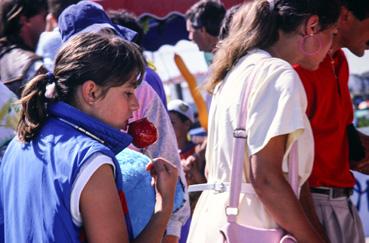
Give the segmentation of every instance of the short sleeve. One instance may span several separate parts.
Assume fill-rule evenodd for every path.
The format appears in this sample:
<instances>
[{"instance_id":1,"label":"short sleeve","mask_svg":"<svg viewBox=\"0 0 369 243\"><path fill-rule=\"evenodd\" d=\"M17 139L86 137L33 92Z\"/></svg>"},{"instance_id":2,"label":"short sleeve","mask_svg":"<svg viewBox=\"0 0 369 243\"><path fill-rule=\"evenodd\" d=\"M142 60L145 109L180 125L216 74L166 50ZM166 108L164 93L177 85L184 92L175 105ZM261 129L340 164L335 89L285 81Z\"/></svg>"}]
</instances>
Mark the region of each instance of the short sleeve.
<instances>
[{"instance_id":1,"label":"short sleeve","mask_svg":"<svg viewBox=\"0 0 369 243\"><path fill-rule=\"evenodd\" d=\"M281 62L277 63L268 63L265 70L258 72L254 80L252 92L249 99L247 116L248 116L246 127L249 135L248 137L249 153L254 154L264 148L271 138L281 135L297 132L305 127L306 96L300 80L297 74L289 64Z\"/></svg>"},{"instance_id":2,"label":"short sleeve","mask_svg":"<svg viewBox=\"0 0 369 243\"><path fill-rule=\"evenodd\" d=\"M103 154L98 152L93 155L84 163L79 172L72 186L72 189L70 203L70 208L73 222L78 226L82 225L82 219L80 209L80 197L83 190L89 180L92 176L102 165L107 164L112 165L114 172L114 176L116 172L115 167L113 160L109 157Z\"/></svg>"}]
</instances>

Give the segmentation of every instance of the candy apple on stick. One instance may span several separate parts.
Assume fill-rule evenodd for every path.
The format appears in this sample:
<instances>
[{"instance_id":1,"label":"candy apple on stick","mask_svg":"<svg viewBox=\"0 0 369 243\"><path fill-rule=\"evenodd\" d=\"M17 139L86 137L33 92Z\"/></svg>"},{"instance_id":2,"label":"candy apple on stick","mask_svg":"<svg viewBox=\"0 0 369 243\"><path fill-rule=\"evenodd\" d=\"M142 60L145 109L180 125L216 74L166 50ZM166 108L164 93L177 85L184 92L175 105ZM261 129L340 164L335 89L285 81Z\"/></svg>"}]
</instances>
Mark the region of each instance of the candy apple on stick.
<instances>
[{"instance_id":1,"label":"candy apple on stick","mask_svg":"<svg viewBox=\"0 0 369 243\"><path fill-rule=\"evenodd\" d=\"M133 142L132 140L133 145L137 147L138 148L145 148L152 144L156 141L158 136L156 127L146 118L141 118L141 119L134 121L129 124L128 133L129 134L133 137Z\"/></svg>"}]
</instances>

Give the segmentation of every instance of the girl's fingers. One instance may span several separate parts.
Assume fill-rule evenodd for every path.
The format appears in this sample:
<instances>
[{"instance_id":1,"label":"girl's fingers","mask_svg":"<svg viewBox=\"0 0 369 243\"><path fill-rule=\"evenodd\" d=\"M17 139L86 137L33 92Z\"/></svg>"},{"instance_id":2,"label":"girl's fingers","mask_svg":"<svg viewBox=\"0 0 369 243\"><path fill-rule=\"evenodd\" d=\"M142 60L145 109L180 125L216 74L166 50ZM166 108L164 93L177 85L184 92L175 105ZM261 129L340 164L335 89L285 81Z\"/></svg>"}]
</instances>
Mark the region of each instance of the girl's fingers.
<instances>
[{"instance_id":1,"label":"girl's fingers","mask_svg":"<svg viewBox=\"0 0 369 243\"><path fill-rule=\"evenodd\" d=\"M155 162L151 161L146 165L146 171L151 171L154 165L154 163Z\"/></svg>"}]
</instances>

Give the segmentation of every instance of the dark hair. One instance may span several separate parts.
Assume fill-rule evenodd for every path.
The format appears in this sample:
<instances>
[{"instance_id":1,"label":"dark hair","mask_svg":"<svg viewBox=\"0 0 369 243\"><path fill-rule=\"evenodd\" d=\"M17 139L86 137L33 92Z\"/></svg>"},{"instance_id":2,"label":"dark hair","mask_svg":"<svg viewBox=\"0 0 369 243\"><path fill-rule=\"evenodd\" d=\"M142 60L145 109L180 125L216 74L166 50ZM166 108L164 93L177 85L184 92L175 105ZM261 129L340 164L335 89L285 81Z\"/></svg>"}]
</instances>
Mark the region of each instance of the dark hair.
<instances>
[{"instance_id":1,"label":"dark hair","mask_svg":"<svg viewBox=\"0 0 369 243\"><path fill-rule=\"evenodd\" d=\"M80 0L48 0L48 9L49 13L50 13L57 19L58 19L60 14L61 14L64 9L73 4L77 4Z\"/></svg>"},{"instance_id":2,"label":"dark hair","mask_svg":"<svg viewBox=\"0 0 369 243\"><path fill-rule=\"evenodd\" d=\"M240 7L241 5L239 4L237 5L236 5L227 10L224 18L223 19L220 29L219 36L219 40L221 40L227 37L229 32L229 29L233 16L237 11ZM249 1L248 3L250 3Z\"/></svg>"},{"instance_id":3,"label":"dark hair","mask_svg":"<svg viewBox=\"0 0 369 243\"><path fill-rule=\"evenodd\" d=\"M66 43L56 57L53 80L55 84L54 93L54 97L50 99L45 97L46 87L50 81L50 75L46 74L42 74L37 76L28 83L24 89L20 101L22 107L20 120L17 129L17 133L20 140L28 142L37 134L47 117L47 103L58 101L62 101L74 105L77 87L89 80L93 80L97 85L103 87L103 93L100 98L104 97L109 88L122 85L133 78L137 79L137 85L141 82L144 72L144 63L142 55L134 43L130 43L117 36L98 33L83 33L75 36Z\"/></svg>"},{"instance_id":4,"label":"dark hair","mask_svg":"<svg viewBox=\"0 0 369 243\"><path fill-rule=\"evenodd\" d=\"M342 5L346 7L348 10L352 12L355 17L361 21L369 17L369 1L367 0L341 0Z\"/></svg>"},{"instance_id":5,"label":"dark hair","mask_svg":"<svg viewBox=\"0 0 369 243\"><path fill-rule=\"evenodd\" d=\"M207 33L213 36L218 36L219 34L221 24L226 12L224 5L218 1L212 0L201 0L192 6L186 13L186 19L189 20L194 28L199 28L204 27Z\"/></svg>"},{"instance_id":6,"label":"dark hair","mask_svg":"<svg viewBox=\"0 0 369 243\"><path fill-rule=\"evenodd\" d=\"M0 37L6 37L11 36L18 35L21 28L20 18L22 15L28 18L30 18L38 14L42 11L47 11L47 4L46 0L0 0Z\"/></svg>"},{"instance_id":7,"label":"dark hair","mask_svg":"<svg viewBox=\"0 0 369 243\"><path fill-rule=\"evenodd\" d=\"M337 22L340 12L340 4L338 0L276 0L272 1L264 0L261 0L243 4L233 17L228 37L218 44L217 50L214 59L207 87L211 93L217 84L223 79L234 64L252 48L257 48L266 49L278 41L279 36L278 32L291 33L297 30L298 27L311 16L316 15L319 17L319 21L320 31L324 30L333 25ZM239 23L243 23L241 27Z\"/></svg>"},{"instance_id":8,"label":"dark hair","mask_svg":"<svg viewBox=\"0 0 369 243\"><path fill-rule=\"evenodd\" d=\"M142 44L143 39L144 35L144 31L142 26L137 19L137 18L134 14L129 12L125 10L109 10L107 13L109 17L112 21L114 23L130 29L136 32L137 32L137 34L133 41L139 45L141 46Z\"/></svg>"}]
</instances>

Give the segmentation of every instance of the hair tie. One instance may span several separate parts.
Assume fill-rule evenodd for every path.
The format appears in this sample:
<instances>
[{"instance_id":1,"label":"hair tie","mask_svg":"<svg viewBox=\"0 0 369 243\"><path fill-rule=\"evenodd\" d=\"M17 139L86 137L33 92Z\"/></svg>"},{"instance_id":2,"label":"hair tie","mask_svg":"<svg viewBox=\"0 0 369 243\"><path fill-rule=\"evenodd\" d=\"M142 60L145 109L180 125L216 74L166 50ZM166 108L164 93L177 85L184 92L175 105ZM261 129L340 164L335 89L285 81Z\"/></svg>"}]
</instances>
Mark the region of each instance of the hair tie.
<instances>
[{"instance_id":1,"label":"hair tie","mask_svg":"<svg viewBox=\"0 0 369 243\"><path fill-rule=\"evenodd\" d=\"M269 7L270 11L273 11L275 6L275 0L267 0L269 4Z\"/></svg>"},{"instance_id":2,"label":"hair tie","mask_svg":"<svg viewBox=\"0 0 369 243\"><path fill-rule=\"evenodd\" d=\"M23 8L23 7L18 4L14 4L14 5L6 15L6 20L9 22L13 20L14 18L18 17L21 12L22 12Z\"/></svg>"},{"instance_id":3,"label":"hair tie","mask_svg":"<svg viewBox=\"0 0 369 243\"><path fill-rule=\"evenodd\" d=\"M47 83L50 84L54 83L56 80L56 79L53 73L51 72L49 72L45 75L47 75Z\"/></svg>"},{"instance_id":4,"label":"hair tie","mask_svg":"<svg viewBox=\"0 0 369 243\"><path fill-rule=\"evenodd\" d=\"M56 83L56 79L53 73L49 72L46 74L47 78L47 82L48 84L46 86L45 97L49 99L54 99L56 96L56 91L55 87Z\"/></svg>"}]
</instances>

